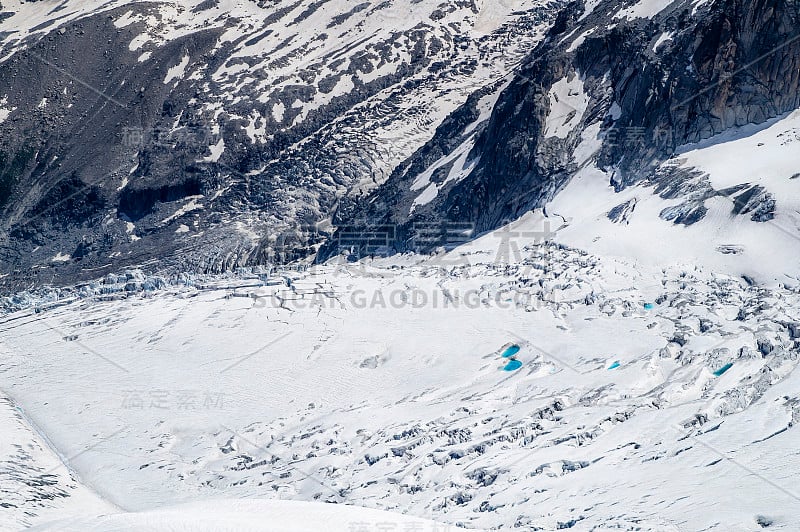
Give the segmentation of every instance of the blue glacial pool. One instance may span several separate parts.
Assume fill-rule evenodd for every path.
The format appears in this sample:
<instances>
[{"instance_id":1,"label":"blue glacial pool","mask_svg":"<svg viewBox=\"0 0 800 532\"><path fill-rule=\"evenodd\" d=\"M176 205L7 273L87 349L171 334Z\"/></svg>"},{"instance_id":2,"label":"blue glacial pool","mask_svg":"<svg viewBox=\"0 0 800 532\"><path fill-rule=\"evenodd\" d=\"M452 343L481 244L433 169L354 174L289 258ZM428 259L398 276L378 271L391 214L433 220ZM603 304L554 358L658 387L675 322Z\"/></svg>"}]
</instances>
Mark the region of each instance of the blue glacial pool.
<instances>
[{"instance_id":1,"label":"blue glacial pool","mask_svg":"<svg viewBox=\"0 0 800 532\"><path fill-rule=\"evenodd\" d=\"M520 351L521 347L515 344L514 344L505 349L505 351L500 355L504 358L508 358L516 354Z\"/></svg>"},{"instance_id":2,"label":"blue glacial pool","mask_svg":"<svg viewBox=\"0 0 800 532\"><path fill-rule=\"evenodd\" d=\"M728 363L723 366L717 370L713 372L714 375L718 377L725 373L727 370L731 368L733 364L732 363Z\"/></svg>"}]
</instances>

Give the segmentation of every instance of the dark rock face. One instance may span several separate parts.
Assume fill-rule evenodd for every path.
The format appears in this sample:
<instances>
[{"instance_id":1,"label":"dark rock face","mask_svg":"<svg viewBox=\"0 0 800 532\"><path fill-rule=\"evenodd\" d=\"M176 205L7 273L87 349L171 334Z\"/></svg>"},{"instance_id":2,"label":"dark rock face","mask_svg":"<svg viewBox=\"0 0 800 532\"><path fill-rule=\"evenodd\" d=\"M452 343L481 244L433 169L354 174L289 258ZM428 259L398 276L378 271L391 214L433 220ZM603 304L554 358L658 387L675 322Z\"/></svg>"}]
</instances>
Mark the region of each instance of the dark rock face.
<instances>
[{"instance_id":1,"label":"dark rock face","mask_svg":"<svg viewBox=\"0 0 800 532\"><path fill-rule=\"evenodd\" d=\"M220 32L216 30L194 33L155 49L149 62L141 64L127 46L141 28L116 28L108 15L97 15L76 21L17 52L0 65L0 92L15 111L0 125L0 247L0 261L6 274L20 269L29 280L31 272L24 270L34 260L48 270L54 269L40 250L52 251L56 244L60 253L72 254L75 262L90 261L102 251L123 251L130 239L121 225L107 223L110 212L119 211L119 216L140 217L156 201L181 199L180 185L162 185L149 189L146 180L137 180L138 188L117 189L136 161L137 148L125 139L125 130L148 131L174 121L177 110L186 106L194 91L186 86L171 89L162 82L175 56L184 53L198 61L213 47ZM161 165L175 169L185 168L180 160L202 155L202 151L166 151ZM160 183L173 181L173 176L154 173L150 180ZM192 176L193 190L198 189L205 176ZM76 264L63 266L68 270L80 271ZM50 280L56 272L50 272L39 279ZM147 152L138 166L149 163ZM172 197L165 197L164 187L173 192Z\"/></svg>"},{"instance_id":2,"label":"dark rock face","mask_svg":"<svg viewBox=\"0 0 800 532\"><path fill-rule=\"evenodd\" d=\"M0 60L0 283L9 291L32 282L69 283L131 266L156 264L161 268L214 272L275 259L275 241L291 225L314 224L329 217L340 201L345 204L384 181L392 170L430 137L438 121L484 84L510 71L547 27L556 9L547 2L509 16L481 34L473 29L481 10L470 1L444 5L430 0L340 3L275 0L245 3L229 14L216 2L97 2L95 10L73 17L85 4L69 0L46 13L45 21L25 30L13 11L0 13ZM308 239L286 239L308 252Z\"/></svg>"},{"instance_id":3,"label":"dark rock face","mask_svg":"<svg viewBox=\"0 0 800 532\"><path fill-rule=\"evenodd\" d=\"M616 124L623 127L643 127L645 143L638 143L632 153L622 161L626 151L622 145L604 152L601 163L607 165L619 163L620 175L617 180L624 185L638 181L650 161L670 155L677 146L709 138L730 128L763 122L800 106L798 75L800 64L800 44L798 4L794 2L756 0L716 2L699 8L695 15L684 5L674 4L655 19L664 31L675 31L673 39L659 48L659 60L652 54L623 54L635 62L620 61L612 75L615 98L621 108L622 115ZM623 35L618 36L629 44L643 35ZM645 45L649 53L652 36Z\"/></svg>"},{"instance_id":4,"label":"dark rock face","mask_svg":"<svg viewBox=\"0 0 800 532\"><path fill-rule=\"evenodd\" d=\"M417 222L427 220L470 221L480 233L548 202L584 164L593 163L611 175L611 182L618 191L638 183L651 183L662 197L683 197L685 202L660 214L677 224L691 225L706 216L705 200L722 194L733 200L733 215L749 215L753 221L766 221L772 218L777 200L767 191L743 183L741 191L715 191L701 173L659 166L684 144L702 141L734 127L762 123L800 107L800 16L796 0L720 0L699 4L678 0L650 18L625 18L626 2L607 0L586 13L584 5L577 2L563 8L545 40L534 51L499 98L488 121L480 126L465 166L474 165L466 177L441 187L433 200L421 207L409 209L420 190L410 190L410 185L429 164L448 154L464 140L465 124L476 115L469 102L437 131L437 136L402 166L362 204L340 211L340 221L365 220L366 226L390 222L401 225L395 249L406 250ZM551 135L555 85L565 82L586 94L585 109L577 108L564 119L573 126L566 134ZM602 146L588 159L581 161L576 152L583 130L598 124ZM621 205L608 216L620 222L632 205Z\"/></svg>"}]
</instances>

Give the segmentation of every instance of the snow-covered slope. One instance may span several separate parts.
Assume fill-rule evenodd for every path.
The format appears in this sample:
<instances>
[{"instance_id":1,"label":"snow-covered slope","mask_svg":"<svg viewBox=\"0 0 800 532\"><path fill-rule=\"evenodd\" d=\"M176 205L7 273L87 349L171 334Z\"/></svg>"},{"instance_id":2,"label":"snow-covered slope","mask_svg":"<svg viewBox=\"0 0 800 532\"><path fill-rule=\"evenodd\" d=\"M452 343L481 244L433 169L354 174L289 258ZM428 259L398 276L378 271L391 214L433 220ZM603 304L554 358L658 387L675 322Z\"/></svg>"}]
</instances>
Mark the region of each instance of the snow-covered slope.
<instances>
[{"instance_id":1,"label":"snow-covered slope","mask_svg":"<svg viewBox=\"0 0 800 532\"><path fill-rule=\"evenodd\" d=\"M602 172L593 164L581 170L548 207L554 227L559 227L558 240L599 254L630 258L650 265L677 264L701 264L716 271L745 276L758 282L795 284L800 277L800 170L800 110L760 126L736 129L698 144L684 146L680 152L662 164L654 180L616 193L611 183L611 172ZM698 220L688 223L674 223L678 217L689 218L694 214Z\"/></svg>"},{"instance_id":2,"label":"snow-covered slope","mask_svg":"<svg viewBox=\"0 0 800 532\"><path fill-rule=\"evenodd\" d=\"M416 532L434 532L455 531L455 527L427 520L404 516L393 513L343 505L274 500L217 500L200 503L193 503L140 513L124 513L68 520L61 520L32 528L31 530L69 532L121 530L130 531L206 531L210 532L233 531L305 532L321 530L348 532L354 530L412 530Z\"/></svg>"},{"instance_id":3,"label":"snow-covered slope","mask_svg":"<svg viewBox=\"0 0 800 532\"><path fill-rule=\"evenodd\" d=\"M73 515L82 515L115 511L115 507L97 496L80 483L75 473L67 468L58 454L51 448L46 436L37 431L20 406L3 394L0 398L0 530L20 530L36 520L58 519ZM2 353L9 353L4 347Z\"/></svg>"},{"instance_id":4,"label":"snow-covered slope","mask_svg":"<svg viewBox=\"0 0 800 532\"><path fill-rule=\"evenodd\" d=\"M104 301L87 298L42 312L18 311L4 317L2 329L7 347L0 384L57 447L70 465L87 485L126 511L147 511L184 502L221 498L279 498L352 504L480 528L692 530L752 530L769 521L773 529L791 530L800 517L792 482L800 459L793 444L800 414L797 378L800 296L797 285L760 287L698 267L652 268L637 262L595 256L540 239L550 230L537 212L498 232L435 258L410 256L272 275L198 279L195 287L176 287ZM500 352L509 341L519 346L520 371L504 373Z\"/></svg>"}]
</instances>

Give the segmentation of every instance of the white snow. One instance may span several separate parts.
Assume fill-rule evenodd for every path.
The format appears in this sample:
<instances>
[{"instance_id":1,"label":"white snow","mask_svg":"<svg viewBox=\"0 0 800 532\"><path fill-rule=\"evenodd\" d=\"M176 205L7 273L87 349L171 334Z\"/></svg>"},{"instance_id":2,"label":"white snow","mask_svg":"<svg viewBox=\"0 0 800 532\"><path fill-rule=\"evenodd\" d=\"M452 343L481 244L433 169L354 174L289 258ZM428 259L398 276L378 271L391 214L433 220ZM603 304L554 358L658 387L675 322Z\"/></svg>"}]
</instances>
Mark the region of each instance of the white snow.
<instances>
[{"instance_id":1,"label":"white snow","mask_svg":"<svg viewBox=\"0 0 800 532\"><path fill-rule=\"evenodd\" d=\"M167 72L166 76L164 80L164 84L169 84L173 80L179 80L184 77L186 68L188 65L190 58L188 55L184 55L180 62L176 65L170 68Z\"/></svg>"},{"instance_id":2,"label":"white snow","mask_svg":"<svg viewBox=\"0 0 800 532\"><path fill-rule=\"evenodd\" d=\"M602 0L587 0L584 5L584 11L577 21L581 21L591 14L597 6Z\"/></svg>"},{"instance_id":3,"label":"white snow","mask_svg":"<svg viewBox=\"0 0 800 532\"><path fill-rule=\"evenodd\" d=\"M139 17L133 15L133 11L127 11L120 17L114 20L115 27L119 28L123 28L138 21Z\"/></svg>"},{"instance_id":4,"label":"white snow","mask_svg":"<svg viewBox=\"0 0 800 532\"><path fill-rule=\"evenodd\" d=\"M619 119L622 114L622 110L617 101L613 102L611 108L609 109L608 116L609 116L615 121Z\"/></svg>"},{"instance_id":5,"label":"white snow","mask_svg":"<svg viewBox=\"0 0 800 532\"><path fill-rule=\"evenodd\" d=\"M209 146L210 154L202 159L203 162L217 162L225 149L225 145L224 138L220 137L216 144Z\"/></svg>"},{"instance_id":6,"label":"white snow","mask_svg":"<svg viewBox=\"0 0 800 532\"><path fill-rule=\"evenodd\" d=\"M440 190L449 184L458 182L468 176L477 163L477 159L468 163L467 160L475 141L475 134L468 137L464 142L450 154L441 158L416 177L411 186L412 191L424 189L415 199L410 209L412 213L419 206L428 204L437 197ZM430 182L434 172L449 164L452 165L446 177L439 183ZM477 121L466 128L465 134L473 132L477 124L489 117L481 112ZM499 93L490 96L487 101L494 102Z\"/></svg>"},{"instance_id":7,"label":"white snow","mask_svg":"<svg viewBox=\"0 0 800 532\"><path fill-rule=\"evenodd\" d=\"M652 47L653 52L657 52L657 50L661 44L672 39L674 35L674 32L663 32L656 40Z\"/></svg>"},{"instance_id":8,"label":"white snow","mask_svg":"<svg viewBox=\"0 0 800 532\"><path fill-rule=\"evenodd\" d=\"M709 0L693 0L692 5L693 3L692 16L694 16L698 10L709 2Z\"/></svg>"},{"instance_id":9,"label":"white snow","mask_svg":"<svg viewBox=\"0 0 800 532\"><path fill-rule=\"evenodd\" d=\"M778 119L774 119L760 126L749 126L736 130L732 130L702 142L695 146L688 145L679 150L678 157L684 166L697 168L709 173L714 188L720 189L742 183L750 183L763 185L781 199L787 211L796 211L800 206L800 181L790 179L800 171L800 109Z\"/></svg>"},{"instance_id":10,"label":"white snow","mask_svg":"<svg viewBox=\"0 0 800 532\"><path fill-rule=\"evenodd\" d=\"M16 108L14 107L4 107L8 104L8 100L6 96L2 97L4 98L0 98L0 123L4 122Z\"/></svg>"},{"instance_id":11,"label":"white snow","mask_svg":"<svg viewBox=\"0 0 800 532\"><path fill-rule=\"evenodd\" d=\"M190 196L184 199L189 200L171 215L160 222L162 224L168 224L174 220L192 211L205 208L203 204L199 202L203 197L201 194L197 196Z\"/></svg>"},{"instance_id":12,"label":"white snow","mask_svg":"<svg viewBox=\"0 0 800 532\"><path fill-rule=\"evenodd\" d=\"M633 20L639 18L652 18L674 2L674 0L639 0L631 6L621 10L615 14L613 18L618 19L624 18L629 20Z\"/></svg>"},{"instance_id":13,"label":"white snow","mask_svg":"<svg viewBox=\"0 0 800 532\"><path fill-rule=\"evenodd\" d=\"M581 121L589 102L589 98L584 89L583 82L579 73L574 73L569 76L565 77L554 83L549 92L550 105L545 127L544 137L555 137L563 139L567 137Z\"/></svg>"},{"instance_id":14,"label":"white snow","mask_svg":"<svg viewBox=\"0 0 800 532\"><path fill-rule=\"evenodd\" d=\"M584 164L593 155L602 147L601 131L602 122L597 122L584 129L581 133L581 141L573 152L573 158L576 164L580 166Z\"/></svg>"},{"instance_id":15,"label":"white snow","mask_svg":"<svg viewBox=\"0 0 800 532\"><path fill-rule=\"evenodd\" d=\"M253 142L263 141L266 136L266 120L260 115L258 111L253 110L248 118L248 123L245 130L249 138Z\"/></svg>"},{"instance_id":16,"label":"white snow","mask_svg":"<svg viewBox=\"0 0 800 532\"><path fill-rule=\"evenodd\" d=\"M129 49L132 51L137 51L141 49L144 45L152 40L148 33L142 33L133 39L129 45ZM145 51L139 59L142 59L146 52Z\"/></svg>"},{"instance_id":17,"label":"white snow","mask_svg":"<svg viewBox=\"0 0 800 532\"><path fill-rule=\"evenodd\" d=\"M497 30L501 25L507 21L511 12L520 10L525 8L530 3L523 0L477 0L478 13L474 23L474 30L479 33L485 35L490 34Z\"/></svg>"},{"instance_id":18,"label":"white snow","mask_svg":"<svg viewBox=\"0 0 800 532\"><path fill-rule=\"evenodd\" d=\"M582 33L576 38L573 41L567 49L567 52L572 52L576 50L585 40L588 36L592 34L597 29L594 27L592 27Z\"/></svg>"},{"instance_id":19,"label":"white snow","mask_svg":"<svg viewBox=\"0 0 800 532\"><path fill-rule=\"evenodd\" d=\"M759 185L777 198L774 221L754 223L748 215L732 216L733 200L722 196L705 201L709 212L703 219L688 227L661 219L658 214L667 207L680 204L684 199L665 200L653 194L651 188L631 187L617 194L609 185L610 176L592 166L585 168L565 188L548 207L548 212L562 215L570 219L569 226L558 232L560 241L606 256L624 257L649 265L667 264L698 265L735 275L747 275L764 282L779 282L800 276L800 269L795 252L800 234L800 179L796 178L800 164L800 112L796 112L759 128L751 127L733 131L695 146L686 146L677 157L665 164L695 169L705 174L714 189L719 190L742 184ZM628 224L615 224L605 215L614 207L630 200L637 202ZM723 246L734 246L740 253L720 253Z\"/></svg>"},{"instance_id":20,"label":"white snow","mask_svg":"<svg viewBox=\"0 0 800 532\"><path fill-rule=\"evenodd\" d=\"M283 122L285 114L285 107L282 102L278 102L273 105L272 110L273 119L279 123Z\"/></svg>"},{"instance_id":21,"label":"white snow","mask_svg":"<svg viewBox=\"0 0 800 532\"><path fill-rule=\"evenodd\" d=\"M119 530L199 531L232 531L292 532L329 531L350 532L354 530L371 531L457 532L457 528L428 520L404 516L399 514L345 505L282 500L216 500L202 503L189 503L145 512L104 515L92 518L73 519L58 521L32 528L31 531L48 531L73 532Z\"/></svg>"},{"instance_id":22,"label":"white snow","mask_svg":"<svg viewBox=\"0 0 800 532\"><path fill-rule=\"evenodd\" d=\"M117 510L114 506L102 500L84 486L76 482L76 475L64 465L60 456L52 450L46 436L38 432L26 417L24 410L4 394L0 392L0 480L0 491L3 505L0 509L0 529L7 530L21 529L31 524L31 512L42 520L62 518L73 515L84 515ZM0 349L6 352L4 344L0 343Z\"/></svg>"},{"instance_id":23,"label":"white snow","mask_svg":"<svg viewBox=\"0 0 800 532\"><path fill-rule=\"evenodd\" d=\"M141 239L141 237L137 236L134 232L136 228L135 224L131 222L127 221L125 222L126 232L129 236L129 238L131 242L135 242Z\"/></svg>"},{"instance_id":24,"label":"white snow","mask_svg":"<svg viewBox=\"0 0 800 532\"><path fill-rule=\"evenodd\" d=\"M276 271L266 280L258 277L202 277L191 285L109 301L84 299L43 311L21 310L0 320L5 356L0 385L20 405L89 488L131 514L84 518L52 524L59 529L146 528L156 521L168 529L207 530L230 515L235 527L284 526L282 504L252 500L265 498L338 503L305 510L294 526L317 529L318 519L330 520L330 530L349 530L335 514L345 503L478 528L513 528L523 515L526 527L554 530L576 518L583 528L660 530L752 529L757 515L766 515L786 531L800 516L790 494L799 456L793 450L798 382L793 344L784 325L800 307L800 292L778 285L751 287L736 277L701 268L696 260L681 265L670 259L653 266L631 257L599 257L541 240L566 236L583 221L575 216L567 225L538 211L448 253L426 258L408 255L346 265L328 264L306 272ZM518 343L523 370L509 374L499 371L498 353L507 342ZM603 193L585 176L575 185L586 189L579 202ZM775 346L768 357L758 353L758 338ZM734 366L720 378L711 373L730 361ZM708 420L692 428L697 414ZM737 464L758 469L757 477ZM683 347L671 340L683 334Z\"/></svg>"},{"instance_id":25,"label":"white snow","mask_svg":"<svg viewBox=\"0 0 800 532\"><path fill-rule=\"evenodd\" d=\"M438 194L439 187L434 183L429 183L425 188L415 199L412 205L411 212L419 205L425 205L429 203L434 199L435 199Z\"/></svg>"}]
</instances>

